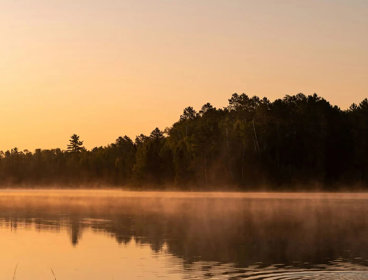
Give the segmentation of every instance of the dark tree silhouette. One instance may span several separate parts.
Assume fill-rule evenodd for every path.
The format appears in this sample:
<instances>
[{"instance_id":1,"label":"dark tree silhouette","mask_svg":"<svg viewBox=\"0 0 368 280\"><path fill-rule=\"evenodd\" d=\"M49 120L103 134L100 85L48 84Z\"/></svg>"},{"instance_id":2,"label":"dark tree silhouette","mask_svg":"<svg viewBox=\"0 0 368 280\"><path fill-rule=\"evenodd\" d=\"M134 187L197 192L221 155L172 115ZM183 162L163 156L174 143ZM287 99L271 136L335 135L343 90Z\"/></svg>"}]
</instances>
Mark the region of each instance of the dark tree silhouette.
<instances>
[{"instance_id":1,"label":"dark tree silhouette","mask_svg":"<svg viewBox=\"0 0 368 280\"><path fill-rule=\"evenodd\" d=\"M188 107L184 109L183 113L184 114L180 116L180 120L193 120L197 115L196 111L192 108L194 107Z\"/></svg>"},{"instance_id":2,"label":"dark tree silhouette","mask_svg":"<svg viewBox=\"0 0 368 280\"><path fill-rule=\"evenodd\" d=\"M78 140L81 138L76 134L73 134L71 137L67 146L67 150L70 152L80 152L84 150L85 148L83 146L83 141Z\"/></svg>"},{"instance_id":3,"label":"dark tree silhouette","mask_svg":"<svg viewBox=\"0 0 368 280\"><path fill-rule=\"evenodd\" d=\"M228 107L216 108L209 103L204 104L198 112L192 107L185 108L179 120L163 131L157 128L148 135L139 134L133 142L128 136L119 137L112 144L87 150L83 147L83 142L76 133L70 138L66 152L60 149L46 150L36 149L34 153L24 150L14 149L0 153L0 184L37 183L73 183L96 182L118 185L166 185L180 187L231 186L246 190L266 185L273 189L288 188L301 184L306 187L318 184L323 188L333 189L337 184L348 186L359 185L363 187L368 186L368 99L364 99L361 103L351 105L348 110L342 110L315 94L307 96L303 94L289 95L272 102L265 98L234 93L229 100Z\"/></svg>"}]
</instances>

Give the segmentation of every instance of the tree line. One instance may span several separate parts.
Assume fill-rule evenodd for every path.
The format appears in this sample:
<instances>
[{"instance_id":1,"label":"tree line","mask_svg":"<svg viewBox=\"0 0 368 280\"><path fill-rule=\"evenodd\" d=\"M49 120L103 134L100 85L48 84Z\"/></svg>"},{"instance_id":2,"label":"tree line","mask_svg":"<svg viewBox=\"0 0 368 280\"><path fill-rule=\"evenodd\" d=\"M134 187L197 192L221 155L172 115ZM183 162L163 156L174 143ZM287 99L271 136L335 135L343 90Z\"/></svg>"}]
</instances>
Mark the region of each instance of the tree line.
<instances>
[{"instance_id":1,"label":"tree line","mask_svg":"<svg viewBox=\"0 0 368 280\"><path fill-rule=\"evenodd\" d=\"M16 148L0 153L0 183L4 184L97 183L114 185L149 186L174 186L183 188L232 186L241 189L254 189L264 186L275 189L296 186L301 184L305 186L318 184L326 188L335 188L338 184L368 186L368 99L364 99L360 104L353 104L346 110L342 110L317 95L288 95L272 102L266 98L234 93L225 108L216 108L206 102L198 112L192 107L185 108L178 121L163 131L156 127L149 135L139 135L133 140L127 136L118 137L114 143L89 150L85 149L79 136L75 134L71 137L66 150L58 149L27 151L21 151Z\"/></svg>"}]
</instances>

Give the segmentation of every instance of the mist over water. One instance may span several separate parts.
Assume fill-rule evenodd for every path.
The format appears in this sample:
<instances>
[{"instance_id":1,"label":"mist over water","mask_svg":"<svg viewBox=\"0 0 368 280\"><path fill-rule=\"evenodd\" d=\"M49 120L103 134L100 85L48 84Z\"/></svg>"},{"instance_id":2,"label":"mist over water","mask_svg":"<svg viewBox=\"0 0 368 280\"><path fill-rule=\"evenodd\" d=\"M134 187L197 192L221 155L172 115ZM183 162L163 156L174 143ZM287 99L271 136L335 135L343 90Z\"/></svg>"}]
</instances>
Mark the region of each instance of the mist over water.
<instances>
[{"instance_id":1,"label":"mist over water","mask_svg":"<svg viewBox=\"0 0 368 280\"><path fill-rule=\"evenodd\" d=\"M0 195L0 256L2 263L0 270L0 279L11 279L17 263L16 279L53 279L51 268L55 273L58 279L257 279L368 279L368 194L362 193L262 193L178 192L128 192L108 190L1 190Z\"/></svg>"}]
</instances>

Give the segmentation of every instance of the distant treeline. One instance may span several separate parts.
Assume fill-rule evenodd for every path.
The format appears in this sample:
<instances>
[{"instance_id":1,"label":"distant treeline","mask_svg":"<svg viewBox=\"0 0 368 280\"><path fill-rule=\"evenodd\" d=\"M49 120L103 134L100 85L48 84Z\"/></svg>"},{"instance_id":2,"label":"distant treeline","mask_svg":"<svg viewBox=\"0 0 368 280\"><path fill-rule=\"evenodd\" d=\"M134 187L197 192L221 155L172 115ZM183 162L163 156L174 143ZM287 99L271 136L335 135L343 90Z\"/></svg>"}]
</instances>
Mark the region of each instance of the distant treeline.
<instances>
[{"instance_id":1,"label":"distant treeline","mask_svg":"<svg viewBox=\"0 0 368 280\"><path fill-rule=\"evenodd\" d=\"M20 151L16 148L0 153L0 184L44 184L59 183L74 184L93 183L140 186L212 187L230 186L242 189L253 189L263 186L274 188L301 185L305 186L318 184L327 188L335 188L338 184L348 186L353 185L368 186L368 99L364 99L359 105L353 104L348 110L342 110L315 94L307 96L299 94L270 102L267 98L252 97L236 93L231 96L227 107L218 109L207 103L197 112L191 107L186 108L178 121L163 131L157 128L149 135L138 135L134 141L126 136L117 138L116 143L86 151L78 135L73 135L66 150L56 149L48 150Z\"/></svg>"}]
</instances>

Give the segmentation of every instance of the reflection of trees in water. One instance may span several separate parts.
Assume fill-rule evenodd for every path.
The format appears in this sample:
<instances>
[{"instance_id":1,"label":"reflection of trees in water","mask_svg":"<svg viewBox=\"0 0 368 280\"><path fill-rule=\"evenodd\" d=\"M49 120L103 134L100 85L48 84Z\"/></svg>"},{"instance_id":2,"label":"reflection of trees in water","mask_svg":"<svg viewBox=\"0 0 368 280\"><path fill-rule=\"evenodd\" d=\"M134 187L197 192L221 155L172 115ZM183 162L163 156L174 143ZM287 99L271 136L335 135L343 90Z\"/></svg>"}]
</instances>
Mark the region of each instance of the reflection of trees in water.
<instances>
[{"instance_id":1,"label":"reflection of trees in water","mask_svg":"<svg viewBox=\"0 0 368 280\"><path fill-rule=\"evenodd\" d=\"M353 201L271 200L240 200L236 199L214 200L177 200L168 201L152 200L143 201L125 200L112 204L92 202L87 205L75 203L64 203L45 205L40 204L28 205L1 204L0 209L1 224L13 228L28 226L34 226L39 230L58 230L68 228L72 245L77 245L84 228L88 228L94 231L107 233L114 237L118 243L128 243L134 238L138 244L149 244L154 251L159 252L165 244L168 252L183 259L187 264L199 260L222 262L231 262L244 266L260 262L266 265L277 263L296 265L308 262L312 264L324 263L339 258L351 260L360 257L363 264L368 258L368 242L366 238L368 231L368 204L362 200Z\"/></svg>"},{"instance_id":2,"label":"reflection of trees in water","mask_svg":"<svg viewBox=\"0 0 368 280\"><path fill-rule=\"evenodd\" d=\"M80 226L80 222L77 218L73 217L71 219L69 228L70 232L71 241L74 247L75 246L78 244L78 240L80 239L82 233L82 229Z\"/></svg>"}]
</instances>

